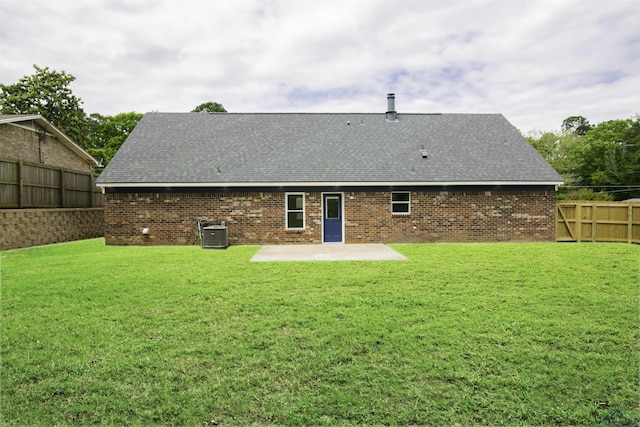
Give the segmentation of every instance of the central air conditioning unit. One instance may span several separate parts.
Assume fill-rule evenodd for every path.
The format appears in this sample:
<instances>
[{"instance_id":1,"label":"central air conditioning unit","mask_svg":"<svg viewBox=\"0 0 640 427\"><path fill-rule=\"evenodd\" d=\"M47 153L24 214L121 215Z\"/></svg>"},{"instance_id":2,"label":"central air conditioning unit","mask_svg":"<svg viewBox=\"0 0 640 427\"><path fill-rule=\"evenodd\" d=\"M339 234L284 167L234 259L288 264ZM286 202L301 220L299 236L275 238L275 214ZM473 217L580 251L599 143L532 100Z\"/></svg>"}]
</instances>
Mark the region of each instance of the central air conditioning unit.
<instances>
[{"instance_id":1,"label":"central air conditioning unit","mask_svg":"<svg viewBox=\"0 0 640 427\"><path fill-rule=\"evenodd\" d=\"M228 246L227 231L227 226L208 226L202 228L202 249L223 249Z\"/></svg>"}]
</instances>

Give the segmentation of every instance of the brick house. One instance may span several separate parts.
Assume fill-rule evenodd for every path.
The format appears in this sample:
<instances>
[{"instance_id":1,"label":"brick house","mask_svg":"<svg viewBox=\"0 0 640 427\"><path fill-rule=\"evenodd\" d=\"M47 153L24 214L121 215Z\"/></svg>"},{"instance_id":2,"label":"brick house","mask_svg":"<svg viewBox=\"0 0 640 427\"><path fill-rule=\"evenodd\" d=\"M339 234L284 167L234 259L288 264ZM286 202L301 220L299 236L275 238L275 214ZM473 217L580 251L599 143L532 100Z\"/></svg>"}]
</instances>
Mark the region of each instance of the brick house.
<instances>
[{"instance_id":1,"label":"brick house","mask_svg":"<svg viewBox=\"0 0 640 427\"><path fill-rule=\"evenodd\" d=\"M94 167L101 166L99 162L43 117L39 115L0 115L0 158L13 159L34 163L53 166L81 172L91 173Z\"/></svg>"},{"instance_id":2,"label":"brick house","mask_svg":"<svg viewBox=\"0 0 640 427\"><path fill-rule=\"evenodd\" d=\"M101 196L93 184L95 178L92 173L94 167L99 166L99 162L52 124L40 115L0 115L0 225L0 250L5 250L91 238L103 236L103 212L100 201Z\"/></svg>"},{"instance_id":3,"label":"brick house","mask_svg":"<svg viewBox=\"0 0 640 427\"><path fill-rule=\"evenodd\" d=\"M105 234L106 244L192 244L197 241L197 219L205 216L213 224L226 223L230 244L267 244L471 241L553 241L555 237L555 189L563 180L501 114L400 114L395 111L395 96L389 94L387 113L348 114L276 113L147 113L97 180L105 193Z\"/></svg>"}]
</instances>

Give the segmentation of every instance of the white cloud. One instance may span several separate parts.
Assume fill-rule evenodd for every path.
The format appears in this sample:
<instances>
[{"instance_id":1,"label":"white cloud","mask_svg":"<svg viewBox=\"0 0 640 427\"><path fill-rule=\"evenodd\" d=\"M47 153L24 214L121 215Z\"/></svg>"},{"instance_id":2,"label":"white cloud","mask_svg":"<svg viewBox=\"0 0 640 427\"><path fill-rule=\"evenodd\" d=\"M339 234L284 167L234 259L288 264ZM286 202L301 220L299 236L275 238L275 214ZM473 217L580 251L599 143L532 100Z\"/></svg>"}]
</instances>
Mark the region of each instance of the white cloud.
<instances>
[{"instance_id":1,"label":"white cloud","mask_svg":"<svg viewBox=\"0 0 640 427\"><path fill-rule=\"evenodd\" d=\"M639 87L640 13L632 0L595 1L503 0L440 2L420 0L239 0L231 2L147 0L104 0L91 2L28 0L18 3L0 0L0 16L5 17L0 33L0 81L8 85L33 72L32 64L66 71L77 78L72 87L88 113L115 114L128 111L188 111L204 101L215 101L236 112L285 111L339 111L385 112L387 92L396 92L399 112L501 112L520 130L557 129L569 115L583 115L593 122L629 117L640 112L634 90Z\"/></svg>"}]
</instances>

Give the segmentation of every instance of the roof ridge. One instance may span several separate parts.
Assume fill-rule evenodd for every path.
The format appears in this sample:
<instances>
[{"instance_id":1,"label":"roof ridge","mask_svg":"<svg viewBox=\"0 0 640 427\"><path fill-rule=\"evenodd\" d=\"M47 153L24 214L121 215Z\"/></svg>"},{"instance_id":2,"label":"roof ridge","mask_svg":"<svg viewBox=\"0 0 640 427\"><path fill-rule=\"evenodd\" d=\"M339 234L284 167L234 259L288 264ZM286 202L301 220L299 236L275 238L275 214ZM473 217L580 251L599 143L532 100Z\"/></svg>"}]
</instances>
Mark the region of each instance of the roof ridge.
<instances>
[{"instance_id":1,"label":"roof ridge","mask_svg":"<svg viewBox=\"0 0 640 427\"><path fill-rule=\"evenodd\" d=\"M204 114L201 112L164 112L152 111L144 114L153 114L166 115L170 114L175 115L219 115L223 116L228 115L377 115L385 116L385 112L211 112ZM422 112L418 113L414 112L397 112L398 115L426 116L443 115L452 116L456 115L461 116L486 115L503 115L500 113L479 113L461 113L453 112L449 113L437 112Z\"/></svg>"}]
</instances>

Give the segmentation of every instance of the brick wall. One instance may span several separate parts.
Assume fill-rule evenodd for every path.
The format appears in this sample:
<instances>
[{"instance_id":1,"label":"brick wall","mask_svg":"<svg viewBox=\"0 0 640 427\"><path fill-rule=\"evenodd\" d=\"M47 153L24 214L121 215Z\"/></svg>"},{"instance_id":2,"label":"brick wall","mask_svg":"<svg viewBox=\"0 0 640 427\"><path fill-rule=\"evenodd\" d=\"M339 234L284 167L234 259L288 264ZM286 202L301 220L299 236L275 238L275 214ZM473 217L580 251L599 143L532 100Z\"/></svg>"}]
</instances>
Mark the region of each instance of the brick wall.
<instances>
[{"instance_id":1,"label":"brick wall","mask_svg":"<svg viewBox=\"0 0 640 427\"><path fill-rule=\"evenodd\" d=\"M179 194L105 194L105 239L107 244L189 245L199 242L196 221L202 217L207 217L211 225L225 221L228 228L228 239L230 244L299 243L320 243L321 217L320 207L321 201L319 193L308 193L305 201L307 209L306 230L285 230L284 193L216 193L198 194L183 193ZM149 235L141 235L144 227L149 228Z\"/></svg>"},{"instance_id":2,"label":"brick wall","mask_svg":"<svg viewBox=\"0 0 640 427\"><path fill-rule=\"evenodd\" d=\"M93 208L91 209L8 209L0 210L0 216L2 227L0 234L0 250L14 249L49 244L94 238L103 236L103 208Z\"/></svg>"},{"instance_id":3,"label":"brick wall","mask_svg":"<svg viewBox=\"0 0 640 427\"><path fill-rule=\"evenodd\" d=\"M346 193L345 202L346 219L345 228L346 243L365 242L484 242L507 241L555 241L555 192L412 192L410 214L390 214L390 193L356 193L352 199Z\"/></svg>"},{"instance_id":4,"label":"brick wall","mask_svg":"<svg viewBox=\"0 0 640 427\"><path fill-rule=\"evenodd\" d=\"M0 126L0 158L11 159L17 159L30 162L46 164L71 170L79 171L88 173L92 171L92 164L84 160L57 139L51 135L47 133L42 145L39 141L38 135L34 130L13 124L4 124Z\"/></svg>"},{"instance_id":5,"label":"brick wall","mask_svg":"<svg viewBox=\"0 0 640 427\"><path fill-rule=\"evenodd\" d=\"M411 214L391 215L390 192L360 192L344 194L345 243L397 242L555 241L555 192L437 192L411 192ZM188 245L198 243L196 220L206 216L211 224L219 224L224 220L228 228L229 244L261 244L322 243L322 193L305 192L306 229L299 231L285 230L285 193L241 193L105 194L105 240L107 244L166 245ZM144 227L149 228L149 235L141 234Z\"/></svg>"}]
</instances>

